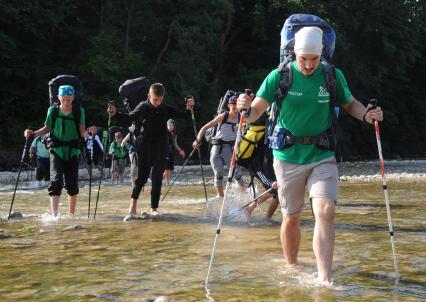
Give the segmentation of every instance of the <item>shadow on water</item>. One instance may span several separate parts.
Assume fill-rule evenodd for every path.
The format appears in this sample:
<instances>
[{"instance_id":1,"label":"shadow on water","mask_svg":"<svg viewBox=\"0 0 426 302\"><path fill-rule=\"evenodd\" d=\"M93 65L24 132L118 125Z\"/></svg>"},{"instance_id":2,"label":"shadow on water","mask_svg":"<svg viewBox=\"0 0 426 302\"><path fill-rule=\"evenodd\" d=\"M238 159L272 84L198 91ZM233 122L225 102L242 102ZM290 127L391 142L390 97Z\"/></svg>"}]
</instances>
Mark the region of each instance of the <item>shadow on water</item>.
<instances>
[{"instance_id":1,"label":"shadow on water","mask_svg":"<svg viewBox=\"0 0 426 302\"><path fill-rule=\"evenodd\" d=\"M363 203L352 203L354 204L346 203L341 203L339 202L336 207L337 208L341 208L339 207L346 208L344 207L353 208L360 208L364 207L369 208L384 208L387 206L383 203L384 204ZM416 206L406 205L396 205L392 204L391 206L390 204L391 209L406 209L415 207Z\"/></svg>"},{"instance_id":2,"label":"shadow on water","mask_svg":"<svg viewBox=\"0 0 426 302\"><path fill-rule=\"evenodd\" d=\"M375 232L379 231L388 232L389 230L388 226L367 225L355 224L341 224L337 223L335 226L337 230L354 230L371 232ZM398 232L403 233L401 232L408 233L426 233L426 227L417 227L413 228L401 227L396 227L394 226L393 228L396 234Z\"/></svg>"},{"instance_id":3,"label":"shadow on water","mask_svg":"<svg viewBox=\"0 0 426 302\"><path fill-rule=\"evenodd\" d=\"M358 275L367 279L372 279L380 281L393 282L392 288L389 282L389 287L383 287L382 291L387 291L391 288L393 292L402 295L407 295L425 299L426 295L426 288L425 283L420 281L404 278L405 277L396 278L392 275L387 274L382 274L367 272L359 272Z\"/></svg>"}]
</instances>

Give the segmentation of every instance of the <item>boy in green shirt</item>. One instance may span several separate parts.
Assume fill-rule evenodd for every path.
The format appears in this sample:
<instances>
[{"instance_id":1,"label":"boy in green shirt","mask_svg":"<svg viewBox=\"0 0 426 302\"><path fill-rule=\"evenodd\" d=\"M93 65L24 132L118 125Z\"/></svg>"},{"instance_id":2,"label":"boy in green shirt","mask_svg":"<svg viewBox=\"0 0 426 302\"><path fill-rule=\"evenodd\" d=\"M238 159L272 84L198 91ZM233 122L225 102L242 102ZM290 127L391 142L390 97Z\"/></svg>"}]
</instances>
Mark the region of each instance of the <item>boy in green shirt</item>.
<instances>
[{"instance_id":1,"label":"boy in green shirt","mask_svg":"<svg viewBox=\"0 0 426 302\"><path fill-rule=\"evenodd\" d=\"M121 183L123 182L124 176L126 158L126 154L129 150L129 145L126 143L122 144L123 137L121 132L115 132L115 140L111 143L110 147L109 152L112 156L112 164L111 168L112 174L112 185L115 179Z\"/></svg>"},{"instance_id":2,"label":"boy in green shirt","mask_svg":"<svg viewBox=\"0 0 426 302\"><path fill-rule=\"evenodd\" d=\"M330 128L332 121L329 93L326 88L323 70L323 65L320 61L322 50L322 30L317 27L305 27L296 32L294 50L297 59L291 65L293 77L287 95L283 101L280 109L277 123L280 128L292 133L294 137L303 139L279 149L274 149L274 167L279 189L278 193L283 215L281 230L281 244L285 260L289 264L296 264L298 251L301 239L300 221L304 203L305 187L308 189L314 215L316 220L313 239L313 247L316 258L319 282L331 283L330 275L332 263L335 237L334 220L334 212L337 199L339 177L336 165L334 150L320 148L304 138L316 137ZM275 92L279 86L280 74L277 70L273 70L265 79L258 91L253 101L248 95L240 95L237 104L239 110L248 110L247 122L255 121L274 102L278 102ZM362 121L372 124L373 120L382 121L383 115L380 107L372 109L370 104L367 108L351 95L342 72L336 68L336 104L340 105L352 116Z\"/></svg>"},{"instance_id":3,"label":"boy in green shirt","mask_svg":"<svg viewBox=\"0 0 426 302\"><path fill-rule=\"evenodd\" d=\"M74 216L79 189L78 184L78 169L79 163L78 159L80 152L79 142L80 136L88 139L89 135L85 128L85 113L83 108L80 108L80 119L77 126L74 116L72 105L74 98L74 88L69 85L61 85L58 90L58 98L60 105L59 107L52 106L48 110L44 126L37 131L25 130L24 135L26 138L44 136L50 132L50 138L53 144L49 147L50 157L50 184L48 188L51 204L51 213L54 219L60 219L58 208L59 206L59 201L62 189L65 185L68 195L68 201L69 205L68 212L69 216Z\"/></svg>"}]
</instances>

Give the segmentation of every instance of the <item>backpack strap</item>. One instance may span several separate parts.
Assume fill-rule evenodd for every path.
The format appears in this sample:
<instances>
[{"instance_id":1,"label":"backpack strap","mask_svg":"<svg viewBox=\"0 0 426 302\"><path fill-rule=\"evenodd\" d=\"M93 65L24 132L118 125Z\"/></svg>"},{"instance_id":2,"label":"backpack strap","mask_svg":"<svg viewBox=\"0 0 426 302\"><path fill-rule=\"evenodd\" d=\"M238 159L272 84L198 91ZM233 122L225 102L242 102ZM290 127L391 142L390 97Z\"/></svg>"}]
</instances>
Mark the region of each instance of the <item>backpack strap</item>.
<instances>
[{"instance_id":1,"label":"backpack strap","mask_svg":"<svg viewBox=\"0 0 426 302\"><path fill-rule=\"evenodd\" d=\"M80 129L81 111L81 107L79 106L73 106L72 109L73 116L76 127L77 133L79 139L81 138Z\"/></svg>"},{"instance_id":2,"label":"backpack strap","mask_svg":"<svg viewBox=\"0 0 426 302\"><path fill-rule=\"evenodd\" d=\"M338 144L338 138L341 137L341 131L336 110L335 111L336 103L336 93L337 87L336 74L336 70L334 66L326 61L322 62L324 68L324 72L325 84L330 96L330 109L332 120L332 124L331 128L333 132L335 143L339 150L341 155L341 151Z\"/></svg>"},{"instance_id":3,"label":"backpack strap","mask_svg":"<svg viewBox=\"0 0 426 302\"><path fill-rule=\"evenodd\" d=\"M276 93L278 100L277 113L278 113L281 107L283 101L285 97L286 97L291 85L292 79L292 75L291 62L284 62L279 65L278 69L280 73L280 78L279 85L275 93Z\"/></svg>"},{"instance_id":4,"label":"backpack strap","mask_svg":"<svg viewBox=\"0 0 426 302\"><path fill-rule=\"evenodd\" d=\"M81 137L80 132L80 125L81 113L80 106L73 106L72 109L73 119L75 123L78 136L79 139ZM56 105L53 107L52 116L52 127L51 132L55 131L54 130L56 121L59 116L59 107L60 106ZM68 119L70 118L61 116L60 118L64 119Z\"/></svg>"},{"instance_id":5,"label":"backpack strap","mask_svg":"<svg viewBox=\"0 0 426 302\"><path fill-rule=\"evenodd\" d=\"M271 136L276 125L281 107L283 101L287 95L290 88L293 76L291 66L292 61L289 62L285 61L279 64L278 70L280 74L280 79L278 87L275 92L278 100L277 102L272 104L271 109L269 121L267 121L267 134L265 137L265 139L270 136Z\"/></svg>"},{"instance_id":6,"label":"backpack strap","mask_svg":"<svg viewBox=\"0 0 426 302\"><path fill-rule=\"evenodd\" d=\"M229 111L225 111L224 117L222 122L219 126L217 131L221 131L220 130L222 126L222 125L226 123L229 117Z\"/></svg>"}]
</instances>

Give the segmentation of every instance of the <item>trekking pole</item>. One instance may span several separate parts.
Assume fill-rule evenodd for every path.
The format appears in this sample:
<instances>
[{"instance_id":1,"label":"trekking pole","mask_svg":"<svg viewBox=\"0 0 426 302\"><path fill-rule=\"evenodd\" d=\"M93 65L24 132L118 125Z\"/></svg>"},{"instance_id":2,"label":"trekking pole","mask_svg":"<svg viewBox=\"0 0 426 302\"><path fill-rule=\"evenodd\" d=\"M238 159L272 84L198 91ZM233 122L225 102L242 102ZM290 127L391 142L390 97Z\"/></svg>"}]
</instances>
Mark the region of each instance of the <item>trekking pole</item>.
<instances>
[{"instance_id":1,"label":"trekking pole","mask_svg":"<svg viewBox=\"0 0 426 302\"><path fill-rule=\"evenodd\" d=\"M196 149L194 148L190 154L188 156L181 168L175 177L172 183L169 187L167 191L161 200L161 202L163 201L173 186L178 177L185 167L188 161L194 153Z\"/></svg>"},{"instance_id":2,"label":"trekking pole","mask_svg":"<svg viewBox=\"0 0 426 302\"><path fill-rule=\"evenodd\" d=\"M204 189L206 204L207 202L207 193L205 180L203 168L202 162L202 158L201 151L198 147L197 152L198 150L198 155L200 163L200 167L202 175L202 178ZM197 134L198 132L196 126L194 112L193 108L191 111L191 113L192 119L194 132L195 136L195 138L197 138Z\"/></svg>"},{"instance_id":3,"label":"trekking pole","mask_svg":"<svg viewBox=\"0 0 426 302\"><path fill-rule=\"evenodd\" d=\"M259 195L249 202L240 207L239 210L240 211L244 209L250 205L254 202L255 202L262 197L271 191L273 189L272 187L270 188L266 191Z\"/></svg>"},{"instance_id":4,"label":"trekking pole","mask_svg":"<svg viewBox=\"0 0 426 302\"><path fill-rule=\"evenodd\" d=\"M24 159L28 149L30 138L26 138L25 142L24 147L19 165L18 173L16 181L13 195L9 211L8 218L7 216L8 220L9 220L12 210L14 201L15 199L17 188L19 181L20 176L23 163L24 163ZM29 128L30 130L30 127Z\"/></svg>"},{"instance_id":5,"label":"trekking pole","mask_svg":"<svg viewBox=\"0 0 426 302\"><path fill-rule=\"evenodd\" d=\"M219 218L217 226L216 233L213 244L211 256L209 264L206 278L205 283L205 289L208 290L208 283L211 270L213 262L217 242L220 232L223 217L223 213L225 202L229 189L231 185L235 169L236 163L236 153L240 142L242 137L242 127L244 119L244 112L243 110L239 121L237 135L234 146L230 165L227 182L222 202Z\"/></svg>"},{"instance_id":6,"label":"trekking pole","mask_svg":"<svg viewBox=\"0 0 426 302\"><path fill-rule=\"evenodd\" d=\"M103 157L102 161L101 172L98 185L97 197L96 199L95 210L93 218L94 219L96 218L97 208L99 199L101 183L102 181L105 163L106 155L106 153L108 149L109 138L109 134L111 122L111 115L109 115L107 127L107 135L106 144L104 148ZM113 102L109 102L109 106L113 105Z\"/></svg>"},{"instance_id":7,"label":"trekking pole","mask_svg":"<svg viewBox=\"0 0 426 302\"><path fill-rule=\"evenodd\" d=\"M376 137L380 166L382 176L384 195L386 206L388 224L392 250L393 260L396 278L399 278L399 273L397 259L395 244L394 236L394 232L392 222L390 204L389 204L387 188L387 183L385 175L383 155L382 154L381 139L379 127L379 124L377 120L373 120ZM373 99L368 102L373 105L371 108L372 109L376 108L378 100Z\"/></svg>"},{"instance_id":8,"label":"trekking pole","mask_svg":"<svg viewBox=\"0 0 426 302\"><path fill-rule=\"evenodd\" d=\"M91 199L91 195L92 177L93 170L94 156L94 134L92 134L92 148L90 152L90 157L91 161L89 175L89 189L88 212L88 216L86 217L90 218L90 213Z\"/></svg>"}]
</instances>

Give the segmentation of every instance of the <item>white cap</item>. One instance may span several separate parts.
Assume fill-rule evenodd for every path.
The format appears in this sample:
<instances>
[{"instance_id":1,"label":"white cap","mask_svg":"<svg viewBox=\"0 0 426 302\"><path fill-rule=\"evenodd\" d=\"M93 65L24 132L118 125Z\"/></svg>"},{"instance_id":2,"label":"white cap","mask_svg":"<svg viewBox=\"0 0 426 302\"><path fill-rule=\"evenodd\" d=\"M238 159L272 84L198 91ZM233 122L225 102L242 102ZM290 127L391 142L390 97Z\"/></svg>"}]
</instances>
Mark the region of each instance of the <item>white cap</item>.
<instances>
[{"instance_id":1,"label":"white cap","mask_svg":"<svg viewBox=\"0 0 426 302\"><path fill-rule=\"evenodd\" d=\"M317 27L302 27L295 35L295 39L294 52L297 54L304 54L321 55L322 50L323 46L322 41L322 37L323 33L321 29Z\"/></svg>"}]
</instances>

